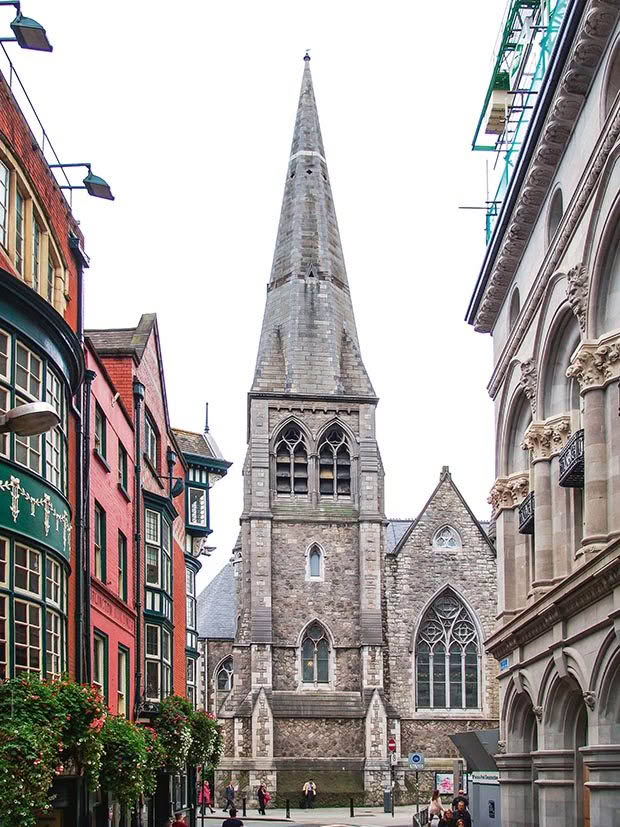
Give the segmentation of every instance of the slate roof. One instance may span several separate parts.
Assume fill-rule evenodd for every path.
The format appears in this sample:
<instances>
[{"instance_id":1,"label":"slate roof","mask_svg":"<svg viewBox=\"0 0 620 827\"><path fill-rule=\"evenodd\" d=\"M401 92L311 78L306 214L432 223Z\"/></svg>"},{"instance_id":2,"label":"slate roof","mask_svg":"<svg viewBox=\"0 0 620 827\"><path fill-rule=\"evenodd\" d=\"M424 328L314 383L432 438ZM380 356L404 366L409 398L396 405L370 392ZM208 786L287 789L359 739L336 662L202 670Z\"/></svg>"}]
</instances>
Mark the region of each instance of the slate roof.
<instances>
[{"instance_id":1,"label":"slate roof","mask_svg":"<svg viewBox=\"0 0 620 827\"><path fill-rule=\"evenodd\" d=\"M191 454L207 458L224 459L224 458L215 440L209 431L205 433L198 433L180 429L174 428L172 429L180 449L185 454Z\"/></svg>"},{"instance_id":2,"label":"slate roof","mask_svg":"<svg viewBox=\"0 0 620 827\"><path fill-rule=\"evenodd\" d=\"M389 519L386 532L386 550L388 554L392 553L405 533L407 531L414 521L413 519Z\"/></svg>"},{"instance_id":3,"label":"slate roof","mask_svg":"<svg viewBox=\"0 0 620 827\"><path fill-rule=\"evenodd\" d=\"M141 361L149 338L156 320L156 314L143 314L136 328L132 328L85 330L85 334L91 341L97 352L102 355L134 354Z\"/></svg>"},{"instance_id":4,"label":"slate roof","mask_svg":"<svg viewBox=\"0 0 620 827\"><path fill-rule=\"evenodd\" d=\"M234 639L236 627L236 591L232 564L228 562L198 596L197 601L197 625L199 637L213 639Z\"/></svg>"}]
</instances>

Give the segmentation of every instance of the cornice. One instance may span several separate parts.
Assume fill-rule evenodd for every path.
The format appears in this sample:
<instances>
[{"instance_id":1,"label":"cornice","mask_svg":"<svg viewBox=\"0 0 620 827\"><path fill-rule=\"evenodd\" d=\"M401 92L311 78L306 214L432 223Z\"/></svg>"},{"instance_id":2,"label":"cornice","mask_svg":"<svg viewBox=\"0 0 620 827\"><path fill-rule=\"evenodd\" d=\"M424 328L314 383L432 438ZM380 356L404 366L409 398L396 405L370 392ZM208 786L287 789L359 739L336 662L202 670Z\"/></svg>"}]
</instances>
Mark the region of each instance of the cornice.
<instances>
[{"instance_id":1,"label":"cornice","mask_svg":"<svg viewBox=\"0 0 620 827\"><path fill-rule=\"evenodd\" d=\"M479 332L491 332L528 242L578 117L612 31L616 23L620 7L618 0L591 0L584 13L581 24L557 87L551 107L515 204L474 319L474 328ZM560 229L560 237L553 250L548 252L545 271L553 272L574 229L576 206L579 205L579 216L583 208L581 192L579 197L572 202L572 214L565 214ZM613 128L618 119L614 117Z\"/></svg>"},{"instance_id":2,"label":"cornice","mask_svg":"<svg viewBox=\"0 0 620 827\"><path fill-rule=\"evenodd\" d=\"M485 647L495 658L500 659L543 634L560 621L570 618L612 592L614 588L620 584L620 544L615 540L607 550L594 557L585 565L578 569L529 607L492 635L485 643Z\"/></svg>"}]
</instances>

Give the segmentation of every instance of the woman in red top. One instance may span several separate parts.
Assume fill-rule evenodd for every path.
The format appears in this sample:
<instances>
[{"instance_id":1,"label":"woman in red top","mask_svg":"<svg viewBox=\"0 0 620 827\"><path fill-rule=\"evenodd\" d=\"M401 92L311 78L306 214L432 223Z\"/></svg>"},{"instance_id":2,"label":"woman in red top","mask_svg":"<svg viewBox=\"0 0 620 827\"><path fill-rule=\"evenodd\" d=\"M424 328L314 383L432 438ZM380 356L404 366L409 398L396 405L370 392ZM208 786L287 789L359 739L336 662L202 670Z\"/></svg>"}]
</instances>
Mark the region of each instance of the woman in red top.
<instances>
[{"instance_id":1,"label":"woman in red top","mask_svg":"<svg viewBox=\"0 0 620 827\"><path fill-rule=\"evenodd\" d=\"M199 788L198 795L198 803L201 807L202 814L204 814L205 808L207 806L212 814L214 811L211 805L211 794L209 782L205 780Z\"/></svg>"}]
</instances>

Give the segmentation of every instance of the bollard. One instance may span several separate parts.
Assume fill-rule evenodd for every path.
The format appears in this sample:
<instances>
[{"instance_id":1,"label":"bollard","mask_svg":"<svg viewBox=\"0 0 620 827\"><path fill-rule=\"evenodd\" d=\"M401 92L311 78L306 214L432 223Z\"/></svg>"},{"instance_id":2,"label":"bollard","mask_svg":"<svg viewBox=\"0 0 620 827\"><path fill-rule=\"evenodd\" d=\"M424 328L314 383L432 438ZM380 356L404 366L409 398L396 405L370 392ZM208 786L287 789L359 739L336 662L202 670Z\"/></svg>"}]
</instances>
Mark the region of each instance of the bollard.
<instances>
[{"instance_id":1,"label":"bollard","mask_svg":"<svg viewBox=\"0 0 620 827\"><path fill-rule=\"evenodd\" d=\"M286 799L286 818L290 819L290 800L288 799Z\"/></svg>"},{"instance_id":2,"label":"bollard","mask_svg":"<svg viewBox=\"0 0 620 827\"><path fill-rule=\"evenodd\" d=\"M246 803L247 799L244 797L242 800L242 811L243 817L246 817L247 813L246 812Z\"/></svg>"},{"instance_id":3,"label":"bollard","mask_svg":"<svg viewBox=\"0 0 620 827\"><path fill-rule=\"evenodd\" d=\"M354 803L353 798L350 798L350 817L353 818L354 816Z\"/></svg>"}]
</instances>

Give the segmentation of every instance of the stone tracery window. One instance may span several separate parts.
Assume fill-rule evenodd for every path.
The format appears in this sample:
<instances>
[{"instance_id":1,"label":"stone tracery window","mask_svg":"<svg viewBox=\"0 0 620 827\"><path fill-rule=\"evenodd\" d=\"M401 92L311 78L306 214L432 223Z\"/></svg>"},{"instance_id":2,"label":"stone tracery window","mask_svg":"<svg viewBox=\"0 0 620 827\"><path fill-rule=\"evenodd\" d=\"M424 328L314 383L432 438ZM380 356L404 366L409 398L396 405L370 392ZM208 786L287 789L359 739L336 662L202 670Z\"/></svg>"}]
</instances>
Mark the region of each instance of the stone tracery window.
<instances>
[{"instance_id":1,"label":"stone tracery window","mask_svg":"<svg viewBox=\"0 0 620 827\"><path fill-rule=\"evenodd\" d=\"M450 588L436 598L424 615L418 631L415 653L416 669L417 709L430 708L470 709L479 707L479 643L475 625L469 611Z\"/></svg>"},{"instance_id":2,"label":"stone tracery window","mask_svg":"<svg viewBox=\"0 0 620 827\"><path fill-rule=\"evenodd\" d=\"M436 532L433 538L433 547L441 549L456 549L461 547L461 541L457 531L450 526L444 526Z\"/></svg>"},{"instance_id":3,"label":"stone tracery window","mask_svg":"<svg viewBox=\"0 0 620 827\"><path fill-rule=\"evenodd\" d=\"M323 437L319 446L319 493L324 496L347 497L351 496L351 459L349 447L343 429L334 424Z\"/></svg>"},{"instance_id":4,"label":"stone tracery window","mask_svg":"<svg viewBox=\"0 0 620 827\"><path fill-rule=\"evenodd\" d=\"M329 683L329 644L325 630L318 622L313 622L305 633L302 643L301 655L302 659L302 681L306 684Z\"/></svg>"},{"instance_id":5,"label":"stone tracery window","mask_svg":"<svg viewBox=\"0 0 620 827\"><path fill-rule=\"evenodd\" d=\"M233 661L231 656L222 662L217 671L216 682L217 690L221 692L226 692L231 690L233 685Z\"/></svg>"},{"instance_id":6,"label":"stone tracery window","mask_svg":"<svg viewBox=\"0 0 620 827\"><path fill-rule=\"evenodd\" d=\"M284 429L276 444L276 490L278 494L308 494L308 464L307 447L301 430L298 426L292 425Z\"/></svg>"}]
</instances>

